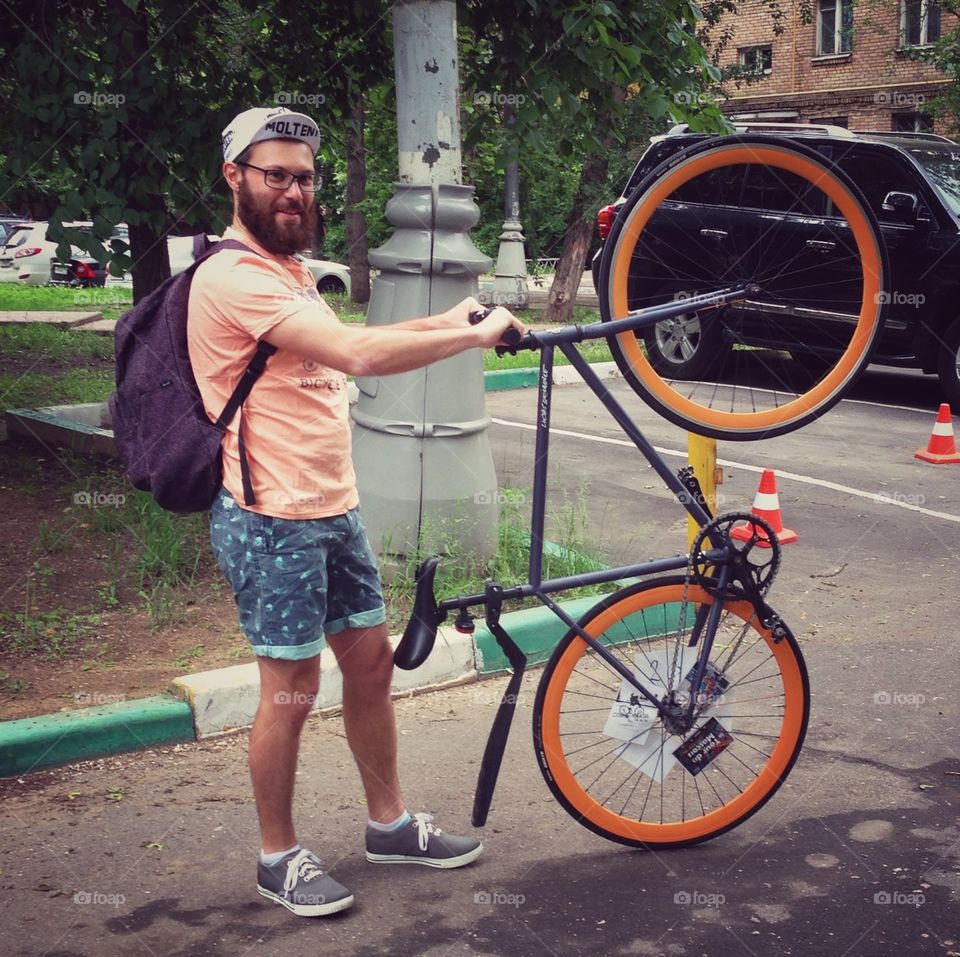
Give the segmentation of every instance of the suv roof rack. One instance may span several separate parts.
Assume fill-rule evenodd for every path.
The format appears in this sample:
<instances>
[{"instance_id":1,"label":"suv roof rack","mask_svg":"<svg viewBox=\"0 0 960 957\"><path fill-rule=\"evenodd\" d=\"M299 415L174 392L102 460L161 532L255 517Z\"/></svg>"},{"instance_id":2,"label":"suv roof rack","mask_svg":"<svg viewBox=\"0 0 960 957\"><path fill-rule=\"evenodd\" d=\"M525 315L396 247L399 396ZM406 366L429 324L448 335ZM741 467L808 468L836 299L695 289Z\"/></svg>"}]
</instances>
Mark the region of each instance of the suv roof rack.
<instances>
[{"instance_id":1,"label":"suv roof rack","mask_svg":"<svg viewBox=\"0 0 960 957\"><path fill-rule=\"evenodd\" d=\"M933 140L941 142L945 142L956 145L955 141L944 135L931 132L898 131L880 130L856 130L855 133L859 135L867 135L873 137L884 138Z\"/></svg>"},{"instance_id":2,"label":"suv roof rack","mask_svg":"<svg viewBox=\"0 0 960 957\"><path fill-rule=\"evenodd\" d=\"M798 134L816 134L855 138L855 133L843 127L831 124L793 123L785 122L763 122L730 120L732 124L738 132L748 132L754 130L769 132L780 132ZM677 135L692 132L686 122L674 126L667 132L667 136Z\"/></svg>"}]
</instances>

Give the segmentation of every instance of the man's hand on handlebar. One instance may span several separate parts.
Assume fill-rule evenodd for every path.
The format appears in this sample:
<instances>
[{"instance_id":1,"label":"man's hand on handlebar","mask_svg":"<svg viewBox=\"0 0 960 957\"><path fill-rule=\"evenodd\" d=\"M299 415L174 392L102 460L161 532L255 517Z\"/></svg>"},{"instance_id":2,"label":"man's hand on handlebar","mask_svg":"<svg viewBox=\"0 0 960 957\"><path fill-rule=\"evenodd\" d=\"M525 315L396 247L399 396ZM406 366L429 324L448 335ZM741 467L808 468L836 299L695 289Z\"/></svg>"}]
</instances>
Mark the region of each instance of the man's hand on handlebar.
<instances>
[{"instance_id":1,"label":"man's hand on handlebar","mask_svg":"<svg viewBox=\"0 0 960 957\"><path fill-rule=\"evenodd\" d=\"M477 347L488 348L517 341L526 331L524 324L504 307L486 307L471 296L450 309L448 315L453 325L471 327L477 338ZM507 333L507 329L515 329L513 333Z\"/></svg>"}]
</instances>

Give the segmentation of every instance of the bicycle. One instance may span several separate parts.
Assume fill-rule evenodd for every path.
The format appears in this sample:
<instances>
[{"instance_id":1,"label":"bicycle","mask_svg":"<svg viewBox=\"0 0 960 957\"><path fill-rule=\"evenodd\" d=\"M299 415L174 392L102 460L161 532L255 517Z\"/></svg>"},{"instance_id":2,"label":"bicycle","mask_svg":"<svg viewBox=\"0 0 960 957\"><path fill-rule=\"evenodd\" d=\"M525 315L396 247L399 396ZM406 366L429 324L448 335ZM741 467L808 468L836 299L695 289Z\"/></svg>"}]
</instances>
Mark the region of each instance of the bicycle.
<instances>
[{"instance_id":1,"label":"bicycle","mask_svg":"<svg viewBox=\"0 0 960 957\"><path fill-rule=\"evenodd\" d=\"M750 512L712 516L690 468L674 474L575 348L580 341L606 337L627 380L651 406L688 430L739 440L787 432L816 419L839 399L866 364L883 322L885 254L874 217L853 184L810 148L769 137L740 135L693 145L654 171L625 204L603 253L600 324L527 334L496 351L540 350L529 581L508 587L489 581L483 592L436 600L433 587L439 558L427 558L417 570L414 610L394 657L399 668L421 665L434 645L438 624L454 611L458 631L474 631L473 609L482 607L485 623L513 667L486 745L474 798L473 825L486 823L527 659L499 622L504 601L535 597L569 626L543 670L533 708L534 746L541 771L554 797L579 823L613 842L646 847L688 846L718 836L755 814L781 786L799 756L808 723L811 690L797 638L765 600L782 560L774 529ZM688 554L544 581L542 573L554 350L562 352L700 528ZM705 325L724 322L726 310L746 310L783 323L791 314L802 322L817 308L833 322L836 351L821 379L761 392L748 384L670 381L647 360L639 342L659 322L689 314ZM651 288L666 289L656 271L657 222L678 207L690 211L690 184L705 175L710 185L742 190L759 172L796 191L798 211L769 216L764 235L739 235L734 214L722 241L736 252L722 274L696 277L700 287L681 299L651 304ZM577 622L551 596L571 588L634 578L642 579L602 599ZM815 189L829 200L829 221L802 246L777 244L777 233L796 214L808 222ZM826 243L847 260L831 259L830 270L847 269L842 289L809 283L809 255L822 258ZM749 535L733 538L730 531L747 527Z\"/></svg>"}]
</instances>

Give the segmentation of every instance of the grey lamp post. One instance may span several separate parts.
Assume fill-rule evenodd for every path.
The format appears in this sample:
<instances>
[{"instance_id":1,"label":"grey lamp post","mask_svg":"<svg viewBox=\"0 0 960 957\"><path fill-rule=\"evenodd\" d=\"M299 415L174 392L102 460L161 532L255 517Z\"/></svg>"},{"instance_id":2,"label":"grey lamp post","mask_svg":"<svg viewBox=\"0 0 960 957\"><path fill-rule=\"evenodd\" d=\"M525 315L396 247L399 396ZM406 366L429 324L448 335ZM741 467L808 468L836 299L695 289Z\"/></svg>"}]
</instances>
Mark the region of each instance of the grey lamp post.
<instances>
[{"instance_id":1,"label":"grey lamp post","mask_svg":"<svg viewBox=\"0 0 960 957\"><path fill-rule=\"evenodd\" d=\"M367 325L380 326L443 311L478 290L477 278L492 264L473 244L467 232L480 218L471 187L462 185L455 5L447 0L410 0L393 6L398 135L399 179L385 212L396 231L384 245L370 253L370 263L380 271L372 286ZM484 405L482 357L477 349L415 371L392 376L358 378L359 398L353 410L353 447L364 518L372 543L381 553L408 554L417 546L422 529L431 526L443 530L480 559L492 556L496 547L498 514L496 477L486 430L490 421Z\"/></svg>"},{"instance_id":2,"label":"grey lamp post","mask_svg":"<svg viewBox=\"0 0 960 957\"><path fill-rule=\"evenodd\" d=\"M526 309L529 304L524 240L519 210L519 181L518 162L514 160L505 168L504 207L504 222L500 239L495 276L493 302L514 309ZM503 114L503 126L513 126L514 112L512 104L505 104Z\"/></svg>"}]
</instances>

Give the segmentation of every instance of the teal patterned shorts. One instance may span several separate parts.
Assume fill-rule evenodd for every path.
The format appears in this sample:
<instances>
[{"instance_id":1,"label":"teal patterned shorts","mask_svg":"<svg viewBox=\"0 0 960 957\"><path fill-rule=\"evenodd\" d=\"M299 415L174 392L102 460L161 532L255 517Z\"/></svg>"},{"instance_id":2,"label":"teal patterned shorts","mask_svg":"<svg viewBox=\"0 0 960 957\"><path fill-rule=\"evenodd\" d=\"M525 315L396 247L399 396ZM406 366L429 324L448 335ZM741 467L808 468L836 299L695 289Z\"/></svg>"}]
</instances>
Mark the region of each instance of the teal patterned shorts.
<instances>
[{"instance_id":1,"label":"teal patterned shorts","mask_svg":"<svg viewBox=\"0 0 960 957\"><path fill-rule=\"evenodd\" d=\"M222 488L211 509L211 542L216 559L233 588L242 627L257 656L295 660L318 656L325 645L325 637L352 627L370 627L386 621L378 568L357 509L332 518L293 520L261 515L243 508Z\"/></svg>"}]
</instances>

